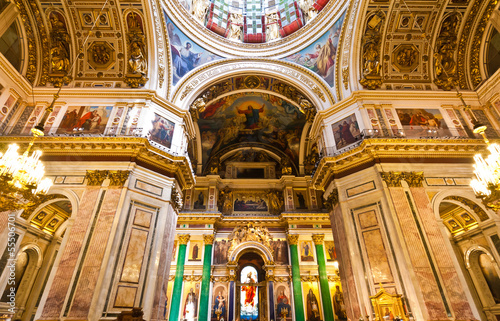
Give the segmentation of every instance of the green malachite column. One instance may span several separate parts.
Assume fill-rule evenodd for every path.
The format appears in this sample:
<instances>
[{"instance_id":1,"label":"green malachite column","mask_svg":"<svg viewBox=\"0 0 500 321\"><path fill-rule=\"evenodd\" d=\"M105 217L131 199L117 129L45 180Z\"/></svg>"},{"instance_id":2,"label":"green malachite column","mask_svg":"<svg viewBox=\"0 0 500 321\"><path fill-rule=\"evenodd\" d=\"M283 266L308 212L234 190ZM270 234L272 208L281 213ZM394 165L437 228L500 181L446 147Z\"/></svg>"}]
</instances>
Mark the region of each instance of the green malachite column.
<instances>
[{"instance_id":1,"label":"green malachite column","mask_svg":"<svg viewBox=\"0 0 500 321\"><path fill-rule=\"evenodd\" d=\"M200 297L199 316L198 321L207 321L211 311L209 308L209 297L210 281L211 267L212 249L213 245L214 237L213 235L203 235L205 246L203 264L202 281L201 286Z\"/></svg>"},{"instance_id":2,"label":"green malachite column","mask_svg":"<svg viewBox=\"0 0 500 321\"><path fill-rule=\"evenodd\" d=\"M190 238L190 234L183 234L178 236L179 245L178 254L174 284L172 293L171 306L169 317L169 321L179 321L179 316L181 300L181 295L183 282L184 270L184 265L186 253L187 244Z\"/></svg>"},{"instance_id":3,"label":"green malachite column","mask_svg":"<svg viewBox=\"0 0 500 321\"><path fill-rule=\"evenodd\" d=\"M305 321L304 312L303 299L301 289L300 269L299 267L298 250L297 246L298 240L298 235L288 234L288 241L290 248L291 261L292 269L292 273L293 295L294 299L295 321Z\"/></svg>"},{"instance_id":4,"label":"green malachite column","mask_svg":"<svg viewBox=\"0 0 500 321\"><path fill-rule=\"evenodd\" d=\"M324 240L324 234L313 234L312 237L313 241L315 244L317 257L320 285L321 293L323 304L324 320L335 320L333 310L326 269L325 255L323 242Z\"/></svg>"}]
</instances>

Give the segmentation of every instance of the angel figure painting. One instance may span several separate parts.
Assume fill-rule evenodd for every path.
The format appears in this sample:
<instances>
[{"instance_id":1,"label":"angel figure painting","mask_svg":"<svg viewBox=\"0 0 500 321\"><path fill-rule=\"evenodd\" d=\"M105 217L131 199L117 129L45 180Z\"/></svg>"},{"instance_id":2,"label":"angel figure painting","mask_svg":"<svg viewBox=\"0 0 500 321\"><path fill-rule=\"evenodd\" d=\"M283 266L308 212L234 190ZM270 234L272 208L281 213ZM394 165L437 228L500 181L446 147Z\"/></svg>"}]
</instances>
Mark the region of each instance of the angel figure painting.
<instances>
[{"instance_id":1,"label":"angel figure painting","mask_svg":"<svg viewBox=\"0 0 500 321\"><path fill-rule=\"evenodd\" d=\"M180 79L195 68L209 62L220 59L221 57L203 49L195 43L179 30L173 22L169 18L165 12L164 13L167 24L168 37L170 45L173 70L173 85L175 86Z\"/></svg>"},{"instance_id":2,"label":"angel figure painting","mask_svg":"<svg viewBox=\"0 0 500 321\"><path fill-rule=\"evenodd\" d=\"M340 36L345 15L345 12L325 34L312 44L299 52L284 58L284 60L296 63L313 71L320 75L332 88L334 85L334 67L337 55L338 44Z\"/></svg>"},{"instance_id":3,"label":"angel figure painting","mask_svg":"<svg viewBox=\"0 0 500 321\"><path fill-rule=\"evenodd\" d=\"M258 280L257 270L252 266L245 266L241 271L241 276L240 280L242 284L241 288L240 301L240 318L243 320L258 320L259 315L258 304L258 288L256 284Z\"/></svg>"}]
</instances>

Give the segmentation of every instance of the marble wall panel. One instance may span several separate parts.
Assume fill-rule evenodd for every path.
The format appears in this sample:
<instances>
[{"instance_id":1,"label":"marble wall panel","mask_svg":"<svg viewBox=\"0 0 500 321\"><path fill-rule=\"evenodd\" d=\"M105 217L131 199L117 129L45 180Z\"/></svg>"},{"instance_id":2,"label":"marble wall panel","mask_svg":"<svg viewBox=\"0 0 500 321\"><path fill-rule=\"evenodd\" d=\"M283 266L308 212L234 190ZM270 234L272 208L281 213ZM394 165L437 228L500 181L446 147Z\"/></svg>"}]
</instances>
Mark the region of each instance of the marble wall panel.
<instances>
[{"instance_id":1,"label":"marble wall panel","mask_svg":"<svg viewBox=\"0 0 500 321\"><path fill-rule=\"evenodd\" d=\"M133 228L129 239L128 246L122 271L120 281L134 283L138 283L141 272L143 260L145 255L146 244L148 237L149 232L139 229Z\"/></svg>"},{"instance_id":2,"label":"marble wall panel","mask_svg":"<svg viewBox=\"0 0 500 321\"><path fill-rule=\"evenodd\" d=\"M134 307L134 303L137 291L137 287L123 286L119 286L117 292L117 293L114 304L115 307L126 308L130 308Z\"/></svg>"},{"instance_id":3,"label":"marble wall panel","mask_svg":"<svg viewBox=\"0 0 500 321\"><path fill-rule=\"evenodd\" d=\"M76 266L78 257L82 247L89 223L95 207L100 188L92 188L90 187L84 190L78 212L76 213L75 220L79 224L75 224L66 232L70 235L67 235L68 240L63 250L60 261L55 274L55 280L58 280L52 283L42 312L41 319L51 320L58 319L61 313L66 295L69 288L70 282Z\"/></svg>"},{"instance_id":4,"label":"marble wall panel","mask_svg":"<svg viewBox=\"0 0 500 321\"><path fill-rule=\"evenodd\" d=\"M363 238L371 270L372 277L375 284L390 282L394 282L393 276L390 268L388 259L386 251L380 230L381 229L376 229L372 230L363 232Z\"/></svg>"}]
</instances>

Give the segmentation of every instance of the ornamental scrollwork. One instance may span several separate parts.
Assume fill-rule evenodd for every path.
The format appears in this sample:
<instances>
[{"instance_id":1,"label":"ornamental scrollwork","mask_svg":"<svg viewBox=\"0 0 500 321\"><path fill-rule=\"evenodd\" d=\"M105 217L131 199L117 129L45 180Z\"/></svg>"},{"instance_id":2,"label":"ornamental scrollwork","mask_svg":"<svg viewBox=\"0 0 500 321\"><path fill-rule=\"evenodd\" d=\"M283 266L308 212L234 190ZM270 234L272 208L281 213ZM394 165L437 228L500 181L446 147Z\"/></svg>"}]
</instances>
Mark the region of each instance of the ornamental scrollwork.
<instances>
[{"instance_id":1,"label":"ornamental scrollwork","mask_svg":"<svg viewBox=\"0 0 500 321\"><path fill-rule=\"evenodd\" d=\"M147 48L145 40L144 25L142 17L136 12L132 11L126 15L127 30L128 29L127 35L129 56L127 69L127 73L125 77L125 81L130 87L135 88L145 85L148 79L147 76L148 69L147 62Z\"/></svg>"},{"instance_id":2,"label":"ornamental scrollwork","mask_svg":"<svg viewBox=\"0 0 500 321\"><path fill-rule=\"evenodd\" d=\"M423 187L424 176L423 172L403 172L402 176L404 180L408 183L409 187Z\"/></svg>"},{"instance_id":3,"label":"ornamental scrollwork","mask_svg":"<svg viewBox=\"0 0 500 321\"><path fill-rule=\"evenodd\" d=\"M104 181L108 176L108 171L106 170L88 170L86 171L86 175L85 177L87 181L87 186L101 186Z\"/></svg>"},{"instance_id":4,"label":"ornamental scrollwork","mask_svg":"<svg viewBox=\"0 0 500 321\"><path fill-rule=\"evenodd\" d=\"M172 186L171 197L171 202L173 207L178 211L180 211L181 210L183 205L183 201L181 196L177 189L174 184L174 186Z\"/></svg>"},{"instance_id":5,"label":"ornamental scrollwork","mask_svg":"<svg viewBox=\"0 0 500 321\"><path fill-rule=\"evenodd\" d=\"M460 17L459 13L454 13L445 18L442 24L436 43L436 51L434 54L434 66L435 76L434 83L440 88L444 90L449 90L453 89L457 80L457 64L455 58L455 53L457 45L457 34L460 23Z\"/></svg>"},{"instance_id":6,"label":"ornamental scrollwork","mask_svg":"<svg viewBox=\"0 0 500 321\"><path fill-rule=\"evenodd\" d=\"M123 186L127 180L130 174L130 171L124 170L120 170L116 171L109 171L108 176L110 180L110 186Z\"/></svg>"},{"instance_id":7,"label":"ornamental scrollwork","mask_svg":"<svg viewBox=\"0 0 500 321\"><path fill-rule=\"evenodd\" d=\"M389 171L391 172L382 172L380 173L381 177L386 183L388 187L402 187L401 181L403 178L404 173L399 172L395 172Z\"/></svg>"},{"instance_id":8,"label":"ornamental scrollwork","mask_svg":"<svg viewBox=\"0 0 500 321\"><path fill-rule=\"evenodd\" d=\"M312 237L313 241L315 245L323 245L325 235L323 234L313 234Z\"/></svg>"},{"instance_id":9,"label":"ornamental scrollwork","mask_svg":"<svg viewBox=\"0 0 500 321\"><path fill-rule=\"evenodd\" d=\"M190 235L188 234L181 234L177 236L178 240L180 245L187 245L187 243L188 243L190 239Z\"/></svg>"},{"instance_id":10,"label":"ornamental scrollwork","mask_svg":"<svg viewBox=\"0 0 500 321\"><path fill-rule=\"evenodd\" d=\"M50 25L50 68L49 81L56 87L60 87L64 84L67 84L71 80L69 74L71 68L70 63L70 46L71 40L69 35L66 21L63 15L57 11L53 11L48 14Z\"/></svg>"},{"instance_id":11,"label":"ornamental scrollwork","mask_svg":"<svg viewBox=\"0 0 500 321\"><path fill-rule=\"evenodd\" d=\"M336 188L334 189L333 189L324 203L328 211L332 211L335 206L339 203L339 196L338 189Z\"/></svg>"},{"instance_id":12,"label":"ornamental scrollwork","mask_svg":"<svg viewBox=\"0 0 500 321\"><path fill-rule=\"evenodd\" d=\"M295 234L287 234L287 239L289 244L292 245L297 245L298 243L299 235Z\"/></svg>"}]
</instances>

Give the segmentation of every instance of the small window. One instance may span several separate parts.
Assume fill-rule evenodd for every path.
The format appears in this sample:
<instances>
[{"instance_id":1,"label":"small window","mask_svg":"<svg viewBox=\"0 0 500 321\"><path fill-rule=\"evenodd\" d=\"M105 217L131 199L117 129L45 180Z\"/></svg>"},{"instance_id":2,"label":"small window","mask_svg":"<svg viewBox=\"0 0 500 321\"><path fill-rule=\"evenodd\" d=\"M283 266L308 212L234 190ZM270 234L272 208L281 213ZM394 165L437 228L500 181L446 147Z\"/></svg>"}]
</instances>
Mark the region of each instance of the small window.
<instances>
[{"instance_id":1,"label":"small window","mask_svg":"<svg viewBox=\"0 0 500 321\"><path fill-rule=\"evenodd\" d=\"M494 28L489 41L486 56L486 65L489 76L492 76L500 67L500 33Z\"/></svg>"},{"instance_id":2,"label":"small window","mask_svg":"<svg viewBox=\"0 0 500 321\"><path fill-rule=\"evenodd\" d=\"M21 64L22 60L21 45L21 40L16 22L14 22L5 32L0 39L0 51L15 68L20 71Z\"/></svg>"}]
</instances>

